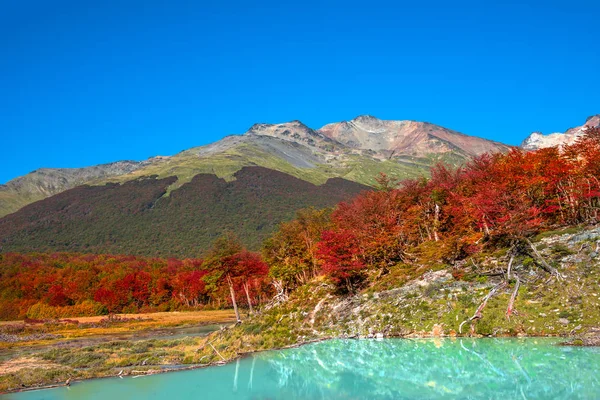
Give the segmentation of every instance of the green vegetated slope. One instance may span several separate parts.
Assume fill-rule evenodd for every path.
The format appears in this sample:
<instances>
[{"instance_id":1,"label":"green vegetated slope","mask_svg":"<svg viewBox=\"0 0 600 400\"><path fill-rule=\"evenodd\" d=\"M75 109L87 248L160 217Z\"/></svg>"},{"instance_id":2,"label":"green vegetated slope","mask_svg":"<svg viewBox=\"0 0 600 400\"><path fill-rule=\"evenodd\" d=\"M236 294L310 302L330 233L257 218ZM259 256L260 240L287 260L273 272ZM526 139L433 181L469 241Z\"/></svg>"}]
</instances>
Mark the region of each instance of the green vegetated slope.
<instances>
[{"instance_id":1,"label":"green vegetated slope","mask_svg":"<svg viewBox=\"0 0 600 400\"><path fill-rule=\"evenodd\" d=\"M340 161L330 163L320 160L307 167L296 166L281 156L250 142L242 142L221 150L200 156L197 148L182 152L172 157L155 160L147 165L127 174L91 180L84 186L44 199L10 192L0 193L10 197L0 203L5 208L0 215L18 210L15 214L0 219L0 251L67 251L128 253L152 256L199 256L217 236L226 230L234 232L251 248L258 248L263 239L282 221L292 218L298 209L309 206L330 207L375 184L375 178L382 172L397 180L429 175L429 166L438 161L458 162L452 155L440 155L429 158L408 157L382 161L363 155L349 154ZM237 182L246 167L262 167L286 174L288 183L298 190L283 200L272 186L264 193L255 193L253 199L246 198L244 182ZM223 190L227 186L229 201L188 196L192 188L206 197L210 193L198 187L205 184L215 190ZM328 181L334 178L345 180L344 189L335 188ZM201 177L203 173L220 179L220 189L214 189L212 180ZM129 195L142 190L144 196ZM285 146L294 147L302 147L286 142ZM129 209L119 209L124 204L128 204ZM156 192L146 192L151 186Z\"/></svg>"},{"instance_id":2,"label":"green vegetated slope","mask_svg":"<svg viewBox=\"0 0 600 400\"><path fill-rule=\"evenodd\" d=\"M513 271L529 271L527 280L522 283L515 302L515 311L509 319L505 314L513 290L506 288L490 299L482 312L482 318L463 324L461 333L461 324L473 315L491 289L501 282L502 276L494 276L499 271L506 271L509 257L506 250L480 255L472 261L471 273L463 276L453 276L454 269L451 265L425 266L413 276L407 276L401 265L394 267L389 274L354 296L340 296L327 281L317 279L297 289L287 301L275 306L227 331L216 333L208 339L225 358L233 358L244 352L275 348L331 337L375 337L379 334L390 337L457 336L463 335L506 336L580 336L585 343L588 334L597 335L600 330L600 257L597 252L600 228L575 231L571 230L541 235L535 242L536 249L563 275L560 279L551 276L528 257L518 257L513 265ZM198 360L218 362L220 358L209 346L197 354Z\"/></svg>"},{"instance_id":3,"label":"green vegetated slope","mask_svg":"<svg viewBox=\"0 0 600 400\"><path fill-rule=\"evenodd\" d=\"M9 190L4 191L0 191L0 218L3 216L13 212L27 205L44 198L44 196L40 195L25 194L21 194L15 191Z\"/></svg>"},{"instance_id":4,"label":"green vegetated slope","mask_svg":"<svg viewBox=\"0 0 600 400\"><path fill-rule=\"evenodd\" d=\"M156 160L151 159L143 162L131 161L122 161L80 168L41 168L21 177L17 177L4 185L0 185L0 217L15 211L26 205L91 181L129 173L151 163Z\"/></svg>"},{"instance_id":5,"label":"green vegetated slope","mask_svg":"<svg viewBox=\"0 0 600 400\"><path fill-rule=\"evenodd\" d=\"M370 186L374 185L376 176L382 172L398 179L403 179L429 175L429 167L438 161L450 161L454 164L459 164L458 160L444 157L420 158L408 158L400 161L394 160L379 161L370 157L358 155L349 155L345 161L332 163L316 163L310 167L298 167L278 156L250 143L241 143L226 150L201 157L192 150L186 151L164 160L129 174L116 177L101 181L92 182L92 184L101 184L107 182L125 182L138 177L155 175L160 178L175 176L179 179L169 188L169 192L192 180L195 175L202 173L215 175L228 181L235 179L234 174L244 167L259 166L282 172L317 185L321 185L331 178L339 177L365 185ZM464 162L464 158L459 159Z\"/></svg>"},{"instance_id":6,"label":"green vegetated slope","mask_svg":"<svg viewBox=\"0 0 600 400\"><path fill-rule=\"evenodd\" d=\"M219 235L226 231L234 232L245 245L256 250L267 235L273 231L280 222L293 218L297 209L308 207L330 207L359 193L369 187L338 178L327 180L323 185L317 185L274 170L260 167L245 167L233 174L230 183L211 174L199 174L165 197L166 192L178 181L176 177L142 177L122 184L112 183L101 186L81 186L29 205L17 212L0 219L0 244L2 251L37 252L65 251L99 253L131 254L153 256L197 257L201 255Z\"/></svg>"}]
</instances>

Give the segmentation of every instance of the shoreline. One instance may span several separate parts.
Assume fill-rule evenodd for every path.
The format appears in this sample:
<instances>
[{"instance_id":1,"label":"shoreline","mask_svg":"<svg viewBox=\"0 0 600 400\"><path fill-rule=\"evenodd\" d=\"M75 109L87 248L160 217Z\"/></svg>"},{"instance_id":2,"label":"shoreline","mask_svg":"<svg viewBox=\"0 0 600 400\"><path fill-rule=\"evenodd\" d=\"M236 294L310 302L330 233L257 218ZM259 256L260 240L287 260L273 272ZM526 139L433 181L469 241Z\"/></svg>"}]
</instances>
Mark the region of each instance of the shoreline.
<instances>
[{"instance_id":1,"label":"shoreline","mask_svg":"<svg viewBox=\"0 0 600 400\"><path fill-rule=\"evenodd\" d=\"M120 373L88 378L68 380L68 383L56 383L40 386L32 386L4 392L0 392L0 396L10 394L67 387L74 383L79 383L93 380L130 377L132 378L184 371L195 370L224 365L231 363L237 360L243 359L255 354L273 351L277 351L301 347L307 345L332 340L373 340L377 341L389 339L415 340L424 339L448 339L453 340L466 338L479 340L492 339L545 339L550 338L563 339L566 341L553 345L560 346L587 347L596 347L599 345L580 345L569 343L581 338L574 336L548 335L532 336L509 336L459 335L413 335L397 336L391 335L380 338L372 337L371 338L354 336L350 337L338 336L330 336L307 341L290 345L266 349L254 350L238 353L236 357L226 359L205 364L186 365L176 366L165 366L165 368L142 370L133 369L131 372L140 372L133 374L128 373L124 375Z\"/></svg>"}]
</instances>

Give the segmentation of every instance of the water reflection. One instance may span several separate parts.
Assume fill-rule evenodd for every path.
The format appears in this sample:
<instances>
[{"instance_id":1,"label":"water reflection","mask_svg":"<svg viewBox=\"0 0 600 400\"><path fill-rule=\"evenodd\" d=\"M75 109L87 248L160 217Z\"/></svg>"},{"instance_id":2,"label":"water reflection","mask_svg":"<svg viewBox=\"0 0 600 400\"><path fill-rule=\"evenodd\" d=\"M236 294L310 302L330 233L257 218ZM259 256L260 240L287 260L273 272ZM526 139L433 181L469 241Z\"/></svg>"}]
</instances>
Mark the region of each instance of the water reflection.
<instances>
[{"instance_id":1,"label":"water reflection","mask_svg":"<svg viewBox=\"0 0 600 400\"><path fill-rule=\"evenodd\" d=\"M65 388L12 395L10 399L170 399L365 399L600 399L600 348L572 348L553 346L551 340L529 339L456 339L409 340L393 339L379 341L369 340L334 340L282 351L260 353L224 366L137 378L98 380L74 384L69 391Z\"/></svg>"},{"instance_id":2,"label":"water reflection","mask_svg":"<svg viewBox=\"0 0 600 400\"><path fill-rule=\"evenodd\" d=\"M600 394L600 353L598 349L587 349L552 346L551 340L477 339L434 339L432 340L334 341L320 343L284 352L263 354L257 356L269 365L280 388L299 398L311 398L316 394L325 398L352 398L357 395L380 399L453 398L469 399L474 398L597 398Z\"/></svg>"}]
</instances>

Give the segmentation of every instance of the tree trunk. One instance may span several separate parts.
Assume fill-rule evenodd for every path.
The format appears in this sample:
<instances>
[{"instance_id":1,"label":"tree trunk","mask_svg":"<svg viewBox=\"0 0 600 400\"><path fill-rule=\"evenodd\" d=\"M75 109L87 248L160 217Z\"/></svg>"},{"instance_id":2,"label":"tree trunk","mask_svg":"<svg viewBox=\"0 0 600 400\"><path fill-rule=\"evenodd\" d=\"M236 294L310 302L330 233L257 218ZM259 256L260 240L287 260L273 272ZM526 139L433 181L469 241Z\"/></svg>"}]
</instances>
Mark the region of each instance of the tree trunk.
<instances>
[{"instance_id":1,"label":"tree trunk","mask_svg":"<svg viewBox=\"0 0 600 400\"><path fill-rule=\"evenodd\" d=\"M245 283L243 285L246 295L249 308L249 313L252 314L253 314L253 309L251 299L249 294L248 285L249 284Z\"/></svg>"},{"instance_id":2,"label":"tree trunk","mask_svg":"<svg viewBox=\"0 0 600 400\"><path fill-rule=\"evenodd\" d=\"M437 233L439 222L440 207L436 202L435 206L434 219L434 228L433 226L434 239L436 242L440 240L439 239L438 232Z\"/></svg>"},{"instance_id":3,"label":"tree trunk","mask_svg":"<svg viewBox=\"0 0 600 400\"><path fill-rule=\"evenodd\" d=\"M234 309L236 317L237 323L241 322L241 321L237 305L235 298L235 294L233 286L231 279L229 275L227 275L227 281L229 286L232 302Z\"/></svg>"},{"instance_id":4,"label":"tree trunk","mask_svg":"<svg viewBox=\"0 0 600 400\"><path fill-rule=\"evenodd\" d=\"M490 236L490 231L486 221L485 220L485 216L483 217L483 221L484 231L486 236Z\"/></svg>"}]
</instances>

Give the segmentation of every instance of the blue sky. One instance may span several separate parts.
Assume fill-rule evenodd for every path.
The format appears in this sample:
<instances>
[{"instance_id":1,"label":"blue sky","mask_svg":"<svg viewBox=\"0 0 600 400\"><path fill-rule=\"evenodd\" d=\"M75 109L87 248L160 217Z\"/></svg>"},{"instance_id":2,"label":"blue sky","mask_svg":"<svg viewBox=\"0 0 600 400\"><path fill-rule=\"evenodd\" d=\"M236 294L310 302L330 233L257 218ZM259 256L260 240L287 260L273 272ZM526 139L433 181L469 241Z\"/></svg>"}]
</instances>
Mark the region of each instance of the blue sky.
<instances>
[{"instance_id":1,"label":"blue sky","mask_svg":"<svg viewBox=\"0 0 600 400\"><path fill-rule=\"evenodd\" d=\"M440 1L299 2L175 1L59 1L0 1L0 183L41 167L77 167L125 159L141 160L154 155L170 155L187 148L212 142L231 133L242 133L255 122L281 122L298 119L313 127L367 113L383 119L411 119L431 122L469 134L517 145L530 131L555 132L582 124L587 116L600 113L597 83L600 69L600 30L597 24L600 1L489 2Z\"/></svg>"}]
</instances>

